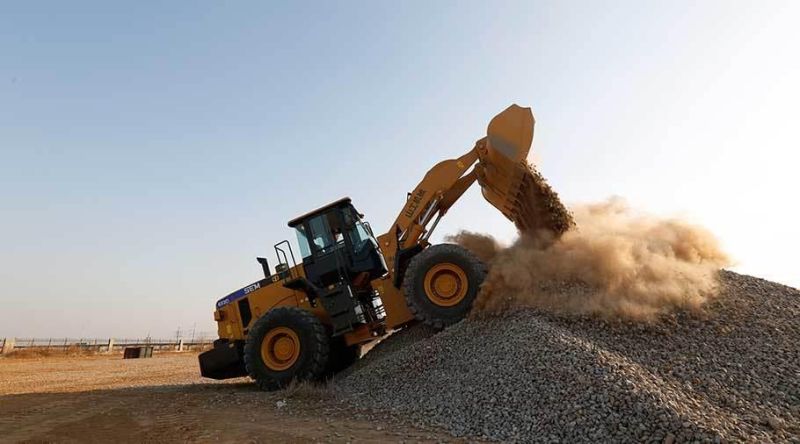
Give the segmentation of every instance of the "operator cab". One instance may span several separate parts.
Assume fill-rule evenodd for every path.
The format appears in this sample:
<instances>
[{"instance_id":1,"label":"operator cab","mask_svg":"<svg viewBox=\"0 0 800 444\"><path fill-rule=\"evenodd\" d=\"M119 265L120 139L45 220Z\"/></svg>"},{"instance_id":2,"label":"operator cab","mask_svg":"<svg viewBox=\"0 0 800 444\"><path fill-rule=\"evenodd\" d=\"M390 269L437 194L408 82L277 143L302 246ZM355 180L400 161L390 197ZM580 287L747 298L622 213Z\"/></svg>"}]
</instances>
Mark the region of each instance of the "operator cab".
<instances>
[{"instance_id":1,"label":"operator cab","mask_svg":"<svg viewBox=\"0 0 800 444\"><path fill-rule=\"evenodd\" d=\"M350 198L343 198L292 220L287 224L295 229L306 278L317 287L325 287L340 282L355 283L368 282L387 273L387 268L377 242L368 224L360 219L363 217L353 206Z\"/></svg>"},{"instance_id":2,"label":"operator cab","mask_svg":"<svg viewBox=\"0 0 800 444\"><path fill-rule=\"evenodd\" d=\"M353 330L360 324L381 324L385 316L379 294L371 285L371 281L385 275L388 271L385 261L370 227L352 205L350 198L343 198L290 221L288 225L296 231L305 276L286 281L283 286L304 290L313 306L320 302L330 317L333 329L333 337Z\"/></svg>"}]
</instances>

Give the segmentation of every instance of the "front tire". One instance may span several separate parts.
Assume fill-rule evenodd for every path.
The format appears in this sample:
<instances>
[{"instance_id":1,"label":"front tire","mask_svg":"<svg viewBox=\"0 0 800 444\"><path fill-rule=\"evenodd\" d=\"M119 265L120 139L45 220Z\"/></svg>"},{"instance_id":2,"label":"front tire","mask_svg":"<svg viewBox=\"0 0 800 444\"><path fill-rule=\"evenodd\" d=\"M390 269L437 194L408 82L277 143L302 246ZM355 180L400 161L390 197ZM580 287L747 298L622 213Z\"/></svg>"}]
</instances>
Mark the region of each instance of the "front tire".
<instances>
[{"instance_id":1,"label":"front tire","mask_svg":"<svg viewBox=\"0 0 800 444\"><path fill-rule=\"evenodd\" d=\"M437 329L441 329L464 318L469 312L487 272L485 264L467 249L455 244L441 244L427 248L412 258L407 267L403 281L403 288L409 309L415 318Z\"/></svg>"},{"instance_id":2,"label":"front tire","mask_svg":"<svg viewBox=\"0 0 800 444\"><path fill-rule=\"evenodd\" d=\"M320 320L308 311L295 307L279 307L273 309L257 320L249 332L244 349L244 363L248 374L260 389L269 391L283 388L294 380L301 381L320 379L328 363L330 349L328 336Z\"/></svg>"}]
</instances>

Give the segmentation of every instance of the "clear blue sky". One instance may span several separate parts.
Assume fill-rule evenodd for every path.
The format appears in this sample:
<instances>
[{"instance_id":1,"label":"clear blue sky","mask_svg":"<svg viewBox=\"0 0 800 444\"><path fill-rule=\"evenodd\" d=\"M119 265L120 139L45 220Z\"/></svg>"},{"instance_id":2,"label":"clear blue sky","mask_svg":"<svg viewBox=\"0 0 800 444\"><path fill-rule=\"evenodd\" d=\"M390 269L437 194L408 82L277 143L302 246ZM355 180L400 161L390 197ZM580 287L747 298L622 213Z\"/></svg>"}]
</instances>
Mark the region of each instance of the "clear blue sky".
<instances>
[{"instance_id":1,"label":"clear blue sky","mask_svg":"<svg viewBox=\"0 0 800 444\"><path fill-rule=\"evenodd\" d=\"M713 230L737 261L737 270L800 286L797 194L800 103L800 2L673 1L545 2L217 2L30 2L5 3L0 21L0 336L115 336L169 335L178 327L213 332L212 309L214 300L260 277L255 255L271 254L273 244L294 234L284 225L290 217L347 194L380 232L397 214L408 192L434 162L461 154L483 135L489 118L513 102L533 107L537 122L533 152L545 175L568 202L592 201L619 194L644 210L666 215L680 214ZM508 242L515 230L472 190L437 230L439 237L460 228L492 232Z\"/></svg>"}]
</instances>

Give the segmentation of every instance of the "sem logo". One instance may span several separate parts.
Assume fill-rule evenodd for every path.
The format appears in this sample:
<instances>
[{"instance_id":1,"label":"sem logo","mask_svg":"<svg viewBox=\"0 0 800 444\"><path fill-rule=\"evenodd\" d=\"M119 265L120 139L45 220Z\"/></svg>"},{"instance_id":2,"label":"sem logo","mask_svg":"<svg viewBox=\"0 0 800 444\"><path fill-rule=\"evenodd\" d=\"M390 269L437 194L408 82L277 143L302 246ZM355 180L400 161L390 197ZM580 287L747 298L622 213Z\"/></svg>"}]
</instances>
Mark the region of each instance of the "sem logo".
<instances>
[{"instance_id":1,"label":"sem logo","mask_svg":"<svg viewBox=\"0 0 800 444\"><path fill-rule=\"evenodd\" d=\"M404 215L409 218L413 217L415 212L419 206L426 192L424 189L421 189L411 198L406 210L405 209Z\"/></svg>"},{"instance_id":2,"label":"sem logo","mask_svg":"<svg viewBox=\"0 0 800 444\"><path fill-rule=\"evenodd\" d=\"M229 298L225 298L217 303L217 306L218 308L228 304L229 302L230 304L230 300Z\"/></svg>"},{"instance_id":3,"label":"sem logo","mask_svg":"<svg viewBox=\"0 0 800 444\"><path fill-rule=\"evenodd\" d=\"M247 294L260 288L260 283L256 283L244 288L244 293Z\"/></svg>"}]
</instances>

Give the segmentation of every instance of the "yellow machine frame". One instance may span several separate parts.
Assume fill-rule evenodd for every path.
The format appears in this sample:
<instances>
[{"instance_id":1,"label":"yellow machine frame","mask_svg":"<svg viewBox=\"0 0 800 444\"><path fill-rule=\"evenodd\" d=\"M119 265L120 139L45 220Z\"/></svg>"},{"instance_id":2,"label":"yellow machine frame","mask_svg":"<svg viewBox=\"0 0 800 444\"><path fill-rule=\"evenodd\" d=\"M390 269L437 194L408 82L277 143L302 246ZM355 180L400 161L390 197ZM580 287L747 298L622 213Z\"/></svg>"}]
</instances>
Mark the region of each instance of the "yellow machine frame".
<instances>
[{"instance_id":1,"label":"yellow machine frame","mask_svg":"<svg viewBox=\"0 0 800 444\"><path fill-rule=\"evenodd\" d=\"M442 161L429 170L422 180L408 196L407 201L388 231L377 237L381 251L389 267L389 273L370 282L380 295L387 317L381 324L366 324L344 335L347 345L366 343L386 331L402 327L414 319L399 284L398 267L398 254L414 248L421 250L429 246L429 237L441 218L475 181L479 182L485 198L518 226L524 226L527 215L524 203L520 201L520 189L529 170L526 160L533 136L534 119L530 109L512 105L494 118L489 125L486 136L478 140L473 148L458 158ZM331 323L328 315L320 305L313 307L304 291L290 289L278 284L283 278L280 273L269 277L270 285L253 284L245 289L251 312L249 323L242 319L236 304L224 305L214 312L214 318L218 323L218 337L233 340L245 340L249 326L269 311L280 306L295 306L310 311L325 324ZM291 268L287 273L294 277L305 277L304 269L301 263Z\"/></svg>"}]
</instances>

